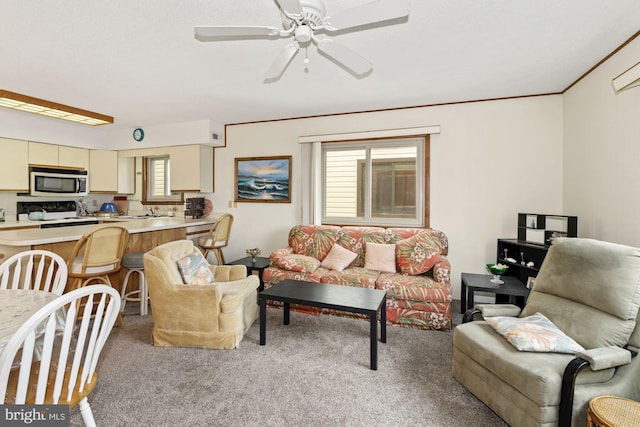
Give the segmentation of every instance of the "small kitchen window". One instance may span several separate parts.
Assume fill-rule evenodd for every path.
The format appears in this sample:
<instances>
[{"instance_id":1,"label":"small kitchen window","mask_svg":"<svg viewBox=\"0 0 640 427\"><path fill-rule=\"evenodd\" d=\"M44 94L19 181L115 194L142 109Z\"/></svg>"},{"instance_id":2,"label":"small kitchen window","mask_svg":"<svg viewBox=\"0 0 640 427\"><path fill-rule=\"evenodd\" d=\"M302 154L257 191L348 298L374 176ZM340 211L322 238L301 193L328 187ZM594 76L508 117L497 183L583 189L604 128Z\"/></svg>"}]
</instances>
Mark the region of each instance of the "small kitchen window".
<instances>
[{"instance_id":1,"label":"small kitchen window","mask_svg":"<svg viewBox=\"0 0 640 427\"><path fill-rule=\"evenodd\" d=\"M168 155L167 156L149 157L143 158L143 204L169 204L184 203L184 198L183 193L172 193L170 187L170 159Z\"/></svg>"}]
</instances>

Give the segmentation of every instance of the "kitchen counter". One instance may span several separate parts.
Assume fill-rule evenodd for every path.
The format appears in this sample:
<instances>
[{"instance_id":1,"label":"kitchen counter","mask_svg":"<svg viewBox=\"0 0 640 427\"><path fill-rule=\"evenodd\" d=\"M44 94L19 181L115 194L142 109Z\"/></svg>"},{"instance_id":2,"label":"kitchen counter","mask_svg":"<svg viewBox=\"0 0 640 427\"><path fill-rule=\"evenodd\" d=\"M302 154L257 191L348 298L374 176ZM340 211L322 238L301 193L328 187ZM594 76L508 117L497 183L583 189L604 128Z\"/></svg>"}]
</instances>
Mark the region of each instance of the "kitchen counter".
<instances>
[{"instance_id":1,"label":"kitchen counter","mask_svg":"<svg viewBox=\"0 0 640 427\"><path fill-rule=\"evenodd\" d=\"M0 245L7 246L20 247L76 241L85 233L96 227L98 225L87 225L42 229L33 227L33 222L7 222L0 225ZM145 219L127 218L99 218L104 224L113 222L126 228L132 234L197 226L212 225L216 220L218 215L212 214L206 218L195 219L180 217L150 217ZM3 228L11 228L8 230L2 231ZM11 229L19 226L21 229Z\"/></svg>"},{"instance_id":2,"label":"kitchen counter","mask_svg":"<svg viewBox=\"0 0 640 427\"><path fill-rule=\"evenodd\" d=\"M22 221L10 220L0 221L0 231L12 229L25 228L39 228L39 224L35 223L35 221Z\"/></svg>"}]
</instances>

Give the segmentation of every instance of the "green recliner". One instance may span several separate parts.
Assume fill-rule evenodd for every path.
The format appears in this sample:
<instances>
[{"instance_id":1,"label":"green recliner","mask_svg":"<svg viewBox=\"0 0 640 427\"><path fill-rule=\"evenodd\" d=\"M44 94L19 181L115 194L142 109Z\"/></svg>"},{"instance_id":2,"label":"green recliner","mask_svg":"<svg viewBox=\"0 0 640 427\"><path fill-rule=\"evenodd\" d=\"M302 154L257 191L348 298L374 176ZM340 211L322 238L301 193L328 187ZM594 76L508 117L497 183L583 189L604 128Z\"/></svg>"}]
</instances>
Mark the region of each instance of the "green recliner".
<instances>
[{"instance_id":1,"label":"green recliner","mask_svg":"<svg viewBox=\"0 0 640 427\"><path fill-rule=\"evenodd\" d=\"M548 318L563 332L584 347L585 351L574 354L520 352L483 320L460 324L454 331L452 376L512 426L585 426L588 401L598 395L615 395L640 401L640 357L635 357L640 347L640 249L622 245L581 238L558 238L551 247L536 279L535 285L519 317L525 317L540 312ZM515 310L513 305L492 305L490 316L497 316ZM475 314L489 307L476 306ZM474 312L467 312L465 320L469 319ZM483 314L489 317L489 309Z\"/></svg>"}]
</instances>

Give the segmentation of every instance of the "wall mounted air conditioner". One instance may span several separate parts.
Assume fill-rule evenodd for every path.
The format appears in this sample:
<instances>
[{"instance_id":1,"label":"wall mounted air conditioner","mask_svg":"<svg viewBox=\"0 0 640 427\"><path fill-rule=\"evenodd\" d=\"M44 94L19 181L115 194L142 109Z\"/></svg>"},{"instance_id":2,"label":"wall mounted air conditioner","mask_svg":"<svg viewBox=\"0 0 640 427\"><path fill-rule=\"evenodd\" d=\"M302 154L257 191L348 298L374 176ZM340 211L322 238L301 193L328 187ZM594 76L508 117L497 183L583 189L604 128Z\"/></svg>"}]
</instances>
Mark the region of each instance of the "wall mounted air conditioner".
<instances>
[{"instance_id":1,"label":"wall mounted air conditioner","mask_svg":"<svg viewBox=\"0 0 640 427\"><path fill-rule=\"evenodd\" d=\"M612 85L616 91L620 91L624 89L630 88L640 84L640 62L639 62L612 80Z\"/></svg>"}]
</instances>

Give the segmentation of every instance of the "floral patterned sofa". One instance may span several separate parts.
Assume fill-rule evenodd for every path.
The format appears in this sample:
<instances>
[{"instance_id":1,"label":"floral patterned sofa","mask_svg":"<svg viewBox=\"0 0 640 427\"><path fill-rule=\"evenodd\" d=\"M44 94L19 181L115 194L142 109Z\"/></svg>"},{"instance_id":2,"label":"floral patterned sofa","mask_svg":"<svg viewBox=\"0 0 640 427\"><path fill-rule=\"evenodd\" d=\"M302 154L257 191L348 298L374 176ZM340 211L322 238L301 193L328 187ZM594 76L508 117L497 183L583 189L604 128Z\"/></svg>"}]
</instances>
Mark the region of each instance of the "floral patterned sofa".
<instances>
[{"instance_id":1,"label":"floral patterned sofa","mask_svg":"<svg viewBox=\"0 0 640 427\"><path fill-rule=\"evenodd\" d=\"M326 283L382 289L387 291L386 317L388 324L420 329L451 329L451 302L450 265L445 257L448 252L448 240L444 233L435 229L366 227L314 225L297 225L290 230L287 247L273 252L270 256L270 266L262 273L266 289L284 279L292 279L320 283ZM365 268L365 263L371 265L366 254L367 243L381 245L395 252L395 272L383 272ZM355 254L355 259L341 271L325 268L322 263L335 245L339 245L339 250L347 249ZM330 310L307 307L296 307L307 312L347 315Z\"/></svg>"}]
</instances>

